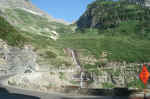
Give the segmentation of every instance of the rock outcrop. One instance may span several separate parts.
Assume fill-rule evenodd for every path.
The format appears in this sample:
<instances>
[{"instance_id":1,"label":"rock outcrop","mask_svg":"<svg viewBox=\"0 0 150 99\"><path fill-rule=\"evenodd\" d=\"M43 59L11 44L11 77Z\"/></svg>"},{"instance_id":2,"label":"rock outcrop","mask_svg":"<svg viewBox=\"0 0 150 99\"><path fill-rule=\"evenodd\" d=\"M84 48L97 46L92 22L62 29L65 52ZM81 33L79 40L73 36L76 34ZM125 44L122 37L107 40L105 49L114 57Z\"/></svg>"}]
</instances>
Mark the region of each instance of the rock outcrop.
<instances>
[{"instance_id":1,"label":"rock outcrop","mask_svg":"<svg viewBox=\"0 0 150 99\"><path fill-rule=\"evenodd\" d=\"M150 0L122 0L120 1L125 1L126 2L138 4L143 6L150 7Z\"/></svg>"},{"instance_id":2,"label":"rock outcrop","mask_svg":"<svg viewBox=\"0 0 150 99\"><path fill-rule=\"evenodd\" d=\"M37 58L36 52L35 54L32 50L32 47L29 45L27 45L23 48L12 47L6 44L7 43L2 40L0 40L0 72L1 70L0 74L8 74L23 73L26 71L36 71L37 68L35 68L39 66L38 65L36 62L36 56Z\"/></svg>"}]
</instances>

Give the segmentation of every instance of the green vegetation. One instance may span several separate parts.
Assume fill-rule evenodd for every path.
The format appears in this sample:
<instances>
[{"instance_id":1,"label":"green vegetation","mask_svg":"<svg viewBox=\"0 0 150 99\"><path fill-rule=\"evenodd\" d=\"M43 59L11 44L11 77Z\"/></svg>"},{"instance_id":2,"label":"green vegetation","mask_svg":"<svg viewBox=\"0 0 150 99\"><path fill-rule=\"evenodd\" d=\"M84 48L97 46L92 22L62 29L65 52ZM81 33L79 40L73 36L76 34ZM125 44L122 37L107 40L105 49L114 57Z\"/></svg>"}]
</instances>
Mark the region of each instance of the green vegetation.
<instances>
[{"instance_id":1,"label":"green vegetation","mask_svg":"<svg viewBox=\"0 0 150 99\"><path fill-rule=\"evenodd\" d=\"M89 5L86 11L80 18L77 22L78 30L77 28L77 33L64 35L62 37L58 42L59 42L60 46L64 47L68 47L76 49L86 49L84 50L91 53L88 55L94 55L96 59L100 59L101 55L104 51L108 54L106 58L108 61L113 61L124 62L122 61L131 62L149 62L150 60L150 51L149 53L150 47L149 48L150 40L150 29L149 31L150 22L148 21L150 18L150 9L142 7L138 5L134 4L129 4L124 2L107 0L96 0L96 1Z\"/></svg>"},{"instance_id":2,"label":"green vegetation","mask_svg":"<svg viewBox=\"0 0 150 99\"><path fill-rule=\"evenodd\" d=\"M26 41L28 40L23 36L22 31L19 31L17 30L12 26L2 17L0 17L0 38L6 41L8 41L6 42L10 45L17 46L22 46L25 42Z\"/></svg>"},{"instance_id":3,"label":"green vegetation","mask_svg":"<svg viewBox=\"0 0 150 99\"><path fill-rule=\"evenodd\" d=\"M97 69L98 67L97 66L99 65L95 64L94 65L88 64L84 64L82 65L84 68L85 69L89 72L93 72L97 75L102 75L102 72Z\"/></svg>"},{"instance_id":4,"label":"green vegetation","mask_svg":"<svg viewBox=\"0 0 150 99\"><path fill-rule=\"evenodd\" d=\"M107 88L105 89L110 88L114 88L114 85L111 83L103 83L103 88Z\"/></svg>"},{"instance_id":5,"label":"green vegetation","mask_svg":"<svg viewBox=\"0 0 150 99\"><path fill-rule=\"evenodd\" d=\"M67 35L70 37L65 37L57 41L61 44L60 46L64 47L68 47L76 49L86 49L88 53L89 51L90 53L90 54L95 56L98 60L99 59L102 52L104 51L108 52L108 56L106 57L110 60L108 61L116 61L121 62L125 61L130 62L146 62L150 61L150 51L149 53L150 47L149 48L150 41L146 39L138 39L127 36L116 36L98 35L92 36L81 34L73 34L71 35Z\"/></svg>"},{"instance_id":6,"label":"green vegetation","mask_svg":"<svg viewBox=\"0 0 150 99\"><path fill-rule=\"evenodd\" d=\"M91 4L88 5L88 9L86 11L80 18L77 22L78 27L82 29L86 28L90 28L90 27L94 28L103 29L103 30L117 27L123 22L129 22L131 23L135 21L135 22L139 22L140 25L142 22L147 23L147 19L148 21L150 17L149 18L150 13L150 9L145 7L145 9L143 6L143 9L140 5L132 4L128 4L128 2L124 2L116 1L116 2L112 0L97 0Z\"/></svg>"},{"instance_id":7,"label":"green vegetation","mask_svg":"<svg viewBox=\"0 0 150 99\"><path fill-rule=\"evenodd\" d=\"M150 28L149 30L150 24L149 20L150 18L150 9L142 7L138 5L125 3L125 2L106 0L97 0L89 5L86 12L81 16L77 23L69 26L60 23L49 21L46 17L38 16L20 9L7 9L5 14L6 14L10 22L14 22L14 26L10 25L3 17L0 17L0 38L6 41L9 45L22 47L25 44L30 44L34 46L35 50L40 57L37 61L39 65L44 64L48 64L54 68L58 68L63 65L68 66L72 66L72 61L68 60L72 57L68 57L63 53L63 48L72 48L78 50L84 50L81 54L82 58L89 56L91 56L95 58L97 62L91 64L85 63L87 64L80 64L89 72L94 72L97 76L103 75L102 70L97 70L98 66L104 66L108 62L122 62L126 61L128 63L137 63L150 62ZM143 88L142 82L136 80L128 83L128 87L132 87ZM56 42L50 38L52 30L58 32L60 37ZM107 69L106 72L111 74L118 77L120 73L118 69L115 73L111 69ZM105 88L112 88L115 86L111 83L104 83L103 86ZM65 80L65 73L60 73L59 78ZM103 52L106 52L107 54L104 58L102 55ZM74 32L76 25L79 27ZM70 81L72 84L76 84L76 82ZM103 59L103 62L98 60Z\"/></svg>"},{"instance_id":8,"label":"green vegetation","mask_svg":"<svg viewBox=\"0 0 150 99\"><path fill-rule=\"evenodd\" d=\"M121 74L119 69L117 69L116 72L113 72L114 77L115 76L119 76Z\"/></svg>"},{"instance_id":9,"label":"green vegetation","mask_svg":"<svg viewBox=\"0 0 150 99\"><path fill-rule=\"evenodd\" d=\"M39 31L43 35L37 35L38 32L33 31L29 32L21 32L8 24L8 22L2 22L5 20L1 18L1 38L8 41L9 44L14 45L22 45L26 42L30 43L35 46L36 49L45 49L49 48L53 50L48 53L46 49L42 55L51 60L55 59L59 59L56 57L62 53L63 53L62 48L84 49L87 55L94 55L97 59L101 58L102 52L107 52L107 56L108 62L113 61L124 62L122 61L131 62L150 62L150 54L149 49L150 51L149 43L150 45L149 37L150 39L149 32L149 27L150 23L149 22L150 10L146 8L142 8L138 5L131 4L119 2L101 0L96 0L95 2L89 5L87 11L81 17L77 22L78 28L77 32L73 34L71 28L73 25L67 26L54 22L49 22L46 18L32 14L20 9L14 9L14 13L11 9L7 9L7 15L15 18L22 21L22 27L31 26L31 24L37 28L42 28L47 27L51 29L57 26L56 31L61 34L60 39L56 42L50 39L45 31ZM51 62L51 63L60 65L62 63L71 64L59 58L60 61L56 60ZM8 29L3 28L8 26ZM15 17L12 13L16 14ZM45 33L48 36L44 36Z\"/></svg>"},{"instance_id":10,"label":"green vegetation","mask_svg":"<svg viewBox=\"0 0 150 99\"><path fill-rule=\"evenodd\" d=\"M22 20L24 25L28 25L35 24L39 26L37 27L43 28L48 27L46 28L53 29L52 27L55 26L55 29L56 27L59 32L61 28L62 31L66 31L70 29L68 28L63 24L55 22L51 22L46 18L41 16L35 15L33 14L20 9L15 9L14 11L18 16L18 18L22 19L24 20Z\"/></svg>"},{"instance_id":11,"label":"green vegetation","mask_svg":"<svg viewBox=\"0 0 150 99\"><path fill-rule=\"evenodd\" d=\"M46 54L45 58L56 58L58 56L56 54L50 51L47 51Z\"/></svg>"},{"instance_id":12,"label":"green vegetation","mask_svg":"<svg viewBox=\"0 0 150 99\"><path fill-rule=\"evenodd\" d=\"M63 72L58 73L60 74L59 77L62 81L63 80L65 79L65 76Z\"/></svg>"},{"instance_id":13,"label":"green vegetation","mask_svg":"<svg viewBox=\"0 0 150 99\"><path fill-rule=\"evenodd\" d=\"M40 16L37 16L30 13L28 13L22 10L16 10L16 12L14 13L20 13L20 15L21 16L17 17L13 16L17 19L11 18L15 20L18 19L20 20L22 17L23 24L20 23L17 27L13 24L15 26L13 26L7 22L5 18L1 17L0 18L0 39L2 39L6 41L9 45L23 47L25 43L26 44L29 44L34 46L36 52L41 56L37 61L40 64L46 63L57 67L62 66L62 64L64 64L68 66L70 66L71 63L65 60L65 57L64 59L62 58L67 56L62 55L63 51L54 40L50 39L49 36L37 35L38 32L32 31L23 31L20 29L25 28L26 28L26 24L29 28L33 23L36 24L32 21L38 22L40 20ZM56 25L59 27L61 26L63 27L61 24L56 23L52 22L47 22L46 20L44 21L48 23L44 23L47 24L53 24L53 26ZM18 28L19 25L22 25L22 27L23 28ZM7 10L11 12L8 13L12 13L11 10ZM27 22L28 21L32 22L31 23L27 23ZM26 17L25 20L24 19L23 17ZM17 14L16 14L16 16L19 15ZM11 17L11 16L12 15L8 16ZM20 21L16 20L19 22L20 22ZM42 18L41 19L42 21ZM60 57L57 57L58 56Z\"/></svg>"},{"instance_id":14,"label":"green vegetation","mask_svg":"<svg viewBox=\"0 0 150 99\"><path fill-rule=\"evenodd\" d=\"M51 32L48 30L54 30L59 33L72 33L72 31L70 27L71 26L67 26L61 23L55 22L56 21L51 21L47 18L43 16L36 15L26 11L25 10L16 8L17 9L7 9L6 8L5 13L12 22L15 20L15 22L17 22L16 26L20 29L23 28L27 30L25 31L31 31L29 32L35 33L36 30L36 32L40 32L44 35L49 36L47 35ZM44 30L45 29L47 30Z\"/></svg>"},{"instance_id":15,"label":"green vegetation","mask_svg":"<svg viewBox=\"0 0 150 99\"><path fill-rule=\"evenodd\" d=\"M73 84L78 84L78 82L77 81L71 80L70 83Z\"/></svg>"},{"instance_id":16,"label":"green vegetation","mask_svg":"<svg viewBox=\"0 0 150 99\"><path fill-rule=\"evenodd\" d=\"M134 88L138 88L142 89L145 88L143 83L139 80L136 80L132 81L129 83L128 84L129 89L130 87Z\"/></svg>"}]
</instances>

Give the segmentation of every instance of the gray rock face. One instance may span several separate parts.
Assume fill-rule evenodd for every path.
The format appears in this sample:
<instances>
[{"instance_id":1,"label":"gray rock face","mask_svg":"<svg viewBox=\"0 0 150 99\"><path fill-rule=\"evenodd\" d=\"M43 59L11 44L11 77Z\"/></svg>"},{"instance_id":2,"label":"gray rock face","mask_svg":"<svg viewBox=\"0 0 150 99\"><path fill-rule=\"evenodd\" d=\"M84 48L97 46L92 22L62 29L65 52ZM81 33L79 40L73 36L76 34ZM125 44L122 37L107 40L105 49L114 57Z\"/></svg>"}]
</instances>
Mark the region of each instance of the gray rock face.
<instances>
[{"instance_id":1,"label":"gray rock face","mask_svg":"<svg viewBox=\"0 0 150 99\"><path fill-rule=\"evenodd\" d=\"M150 7L150 0L120 0L123 1L128 1L130 3L134 3L142 5L149 7Z\"/></svg>"},{"instance_id":2,"label":"gray rock face","mask_svg":"<svg viewBox=\"0 0 150 99\"><path fill-rule=\"evenodd\" d=\"M150 0L145 0L145 6L150 7Z\"/></svg>"},{"instance_id":3,"label":"gray rock face","mask_svg":"<svg viewBox=\"0 0 150 99\"><path fill-rule=\"evenodd\" d=\"M31 46L26 46L22 49L14 47L8 46L4 41L0 40L0 71L3 71L3 73L8 73L6 74L15 73L22 73L29 69L34 71L38 65L36 62L36 53L33 52Z\"/></svg>"}]
</instances>

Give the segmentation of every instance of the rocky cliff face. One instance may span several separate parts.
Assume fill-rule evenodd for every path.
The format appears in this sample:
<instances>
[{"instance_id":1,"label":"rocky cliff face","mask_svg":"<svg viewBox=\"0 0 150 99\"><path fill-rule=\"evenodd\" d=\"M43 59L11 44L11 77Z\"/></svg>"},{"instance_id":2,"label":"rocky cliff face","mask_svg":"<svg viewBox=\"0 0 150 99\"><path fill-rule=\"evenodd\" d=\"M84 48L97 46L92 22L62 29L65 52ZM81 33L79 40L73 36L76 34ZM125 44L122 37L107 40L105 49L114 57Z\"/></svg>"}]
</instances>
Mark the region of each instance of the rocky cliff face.
<instances>
[{"instance_id":1,"label":"rocky cliff face","mask_svg":"<svg viewBox=\"0 0 150 99\"><path fill-rule=\"evenodd\" d=\"M122 22L126 22L132 20L137 20L141 22L142 20L141 21L142 16L143 18L145 20L149 20L146 18L150 18L148 16L150 16L145 12L150 10L146 7L146 8L140 6L147 5L148 7L149 3L149 0L121 0L125 2L117 2L105 0L104 1L98 0L96 0L96 1L88 5L87 9L84 14L80 17L78 21L76 22L78 27L82 29L87 28L94 28L106 30L106 29L115 28L119 26ZM142 15L146 15L147 17L143 17L144 16Z\"/></svg>"},{"instance_id":2,"label":"rocky cliff face","mask_svg":"<svg viewBox=\"0 0 150 99\"><path fill-rule=\"evenodd\" d=\"M150 0L145 0L145 5L148 7L150 7Z\"/></svg>"},{"instance_id":3,"label":"rocky cliff face","mask_svg":"<svg viewBox=\"0 0 150 99\"><path fill-rule=\"evenodd\" d=\"M12 74L17 73L22 73L28 71L33 72L31 71L36 71L37 68L35 67L38 67L38 63L37 65L36 60L37 55L32 51L32 47L28 45L27 47L27 45L23 48L12 47L6 44L6 42L4 42L4 41L0 39L0 75Z\"/></svg>"},{"instance_id":4,"label":"rocky cliff face","mask_svg":"<svg viewBox=\"0 0 150 99\"><path fill-rule=\"evenodd\" d=\"M39 9L34 6L33 6L31 2L27 0L0 0L0 39L4 40L5 42L6 47L2 45L0 46L2 50L9 50L8 51L8 60L2 59L4 62L8 63L12 61L18 66L15 67L19 66L23 66L21 67L26 68L25 63L32 65L31 67L36 64L33 52L30 47L21 49L19 48L21 44L22 45L26 44L34 46L39 55L38 56L40 57L38 62L44 65L49 66L57 64L55 63L60 63L59 65L63 64L64 62L65 64L64 59L58 59L61 57L57 57L57 54L63 50L59 50L55 48L55 41L51 39L55 38L54 37L58 38L59 37L59 33L61 33L65 30L68 29L68 26L63 24L59 22L53 21L49 18L42 15L40 14L45 14L45 12L43 12ZM3 55L4 52L2 51L2 57L6 57L6 54ZM24 59L23 57L30 57L29 60ZM10 66L7 67L11 67L13 65L5 64ZM25 52L27 54L24 56ZM27 51L27 49L29 50L31 51ZM30 61L29 63L26 61ZM11 47L14 46L15 44L15 47Z\"/></svg>"},{"instance_id":5,"label":"rocky cliff face","mask_svg":"<svg viewBox=\"0 0 150 99\"><path fill-rule=\"evenodd\" d=\"M150 7L150 0L119 0L121 1L125 1L126 2L138 4L144 6Z\"/></svg>"},{"instance_id":6,"label":"rocky cliff face","mask_svg":"<svg viewBox=\"0 0 150 99\"><path fill-rule=\"evenodd\" d=\"M6 20L18 30L25 31L29 33L30 33L31 37L34 35L36 35L50 38L54 37L53 34L53 32L59 34L61 30L60 29L68 28L68 23L65 22L59 19L58 20L52 17L43 11L32 4L30 0L0 0L0 16L4 17L5 21ZM24 34L27 35L27 34L28 33Z\"/></svg>"}]
</instances>

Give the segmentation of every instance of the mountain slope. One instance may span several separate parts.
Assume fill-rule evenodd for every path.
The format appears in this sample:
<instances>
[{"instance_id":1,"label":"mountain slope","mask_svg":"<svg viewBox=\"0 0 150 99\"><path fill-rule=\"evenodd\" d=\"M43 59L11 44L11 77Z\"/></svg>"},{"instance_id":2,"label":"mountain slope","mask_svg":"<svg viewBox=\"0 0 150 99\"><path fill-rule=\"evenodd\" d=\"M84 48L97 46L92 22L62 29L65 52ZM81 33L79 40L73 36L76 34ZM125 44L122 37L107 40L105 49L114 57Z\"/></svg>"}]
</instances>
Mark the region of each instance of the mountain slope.
<instances>
[{"instance_id":1,"label":"mountain slope","mask_svg":"<svg viewBox=\"0 0 150 99\"><path fill-rule=\"evenodd\" d=\"M0 6L1 10L8 8L12 8L10 9L14 8L18 8L23 9L30 12L33 12L42 16L44 16L48 18L49 18L50 21L53 21L65 23L66 22L63 22L59 20L53 18L49 15L43 11L32 4L30 0L0 0L1 4L0 2Z\"/></svg>"},{"instance_id":2,"label":"mountain slope","mask_svg":"<svg viewBox=\"0 0 150 99\"><path fill-rule=\"evenodd\" d=\"M21 48L26 45L31 45L34 49L34 50L38 55L37 60L37 64L44 68L54 67L53 68L63 65L61 64L71 64L70 60L65 59L64 57L67 57L63 54L63 50L59 47L57 43L54 39L58 39L64 33L71 33L72 29L67 25L60 21L51 17L44 12L34 6L30 1L26 0L0 0L0 39L2 39L6 41L10 46L21 47Z\"/></svg>"},{"instance_id":3,"label":"mountain slope","mask_svg":"<svg viewBox=\"0 0 150 99\"><path fill-rule=\"evenodd\" d=\"M0 8L1 16L2 16L10 23L18 29L24 31L31 33L37 33L35 34L40 35L50 37L53 35L53 31L57 32L58 31L59 33L60 28L64 28L62 29L66 30L68 29L66 24L69 24L64 22L63 22L59 20L53 18L43 11L36 7L28 0L0 0ZM62 30L61 32L63 32Z\"/></svg>"},{"instance_id":4,"label":"mountain slope","mask_svg":"<svg viewBox=\"0 0 150 99\"><path fill-rule=\"evenodd\" d=\"M26 37L22 37L24 36L20 33L18 32L22 32L17 30L12 26L2 17L0 17L0 38L6 41L7 41L7 42L9 45L22 46L24 43L26 39L24 38Z\"/></svg>"},{"instance_id":5,"label":"mountain slope","mask_svg":"<svg viewBox=\"0 0 150 99\"><path fill-rule=\"evenodd\" d=\"M100 59L103 52L107 53L107 56L108 62L114 61L121 62L125 61L128 62L149 62L150 60L149 55L150 55L149 51L150 47L148 46L150 43L150 29L149 31L150 22L148 21L150 18L150 9L134 4L129 4L125 2L102 0L96 0L96 1L90 4L85 12L76 23L78 27L77 32L76 34L71 34L67 37L66 34L62 40L60 38L60 41L63 45L78 49L82 49L86 50L86 54L90 52L89 56L90 55L94 55L97 59L98 60Z\"/></svg>"},{"instance_id":6,"label":"mountain slope","mask_svg":"<svg viewBox=\"0 0 150 99\"><path fill-rule=\"evenodd\" d=\"M3 49L2 56L0 53L0 68L5 65L1 63L9 63L8 67L14 68L15 70L19 69L21 70L25 67L30 68L34 68L38 65L41 71L49 71L43 75L48 75L47 78L41 77L45 79L51 79L52 74L57 81L55 82L60 84L61 86L68 85L79 85L79 83L72 80L74 73L78 73L80 71L78 70L72 73L70 73L70 68L75 70L76 65L71 63L73 63L71 54L68 50L71 48L75 49L78 54L78 57L81 63L82 68L92 74L94 73L96 80L88 82L95 85L90 88L111 88L119 86L132 87L137 88L141 88L141 83L136 76L140 69L139 63L148 62L150 61L150 41L148 36L149 34L149 22L147 21L149 18L149 10L141 7L137 5L129 5L125 3L123 4L118 2L98 0L90 5L84 15L77 21L78 28L76 32L73 31L72 26L74 28L76 24L68 26L57 21L53 21L42 13L40 10L36 11L37 9L33 7L28 4L28 0L3 0L2 3L0 13L0 39L2 39L10 45L8 46L1 41L0 40L0 44L5 45L0 49ZM10 84L17 85L16 81L20 80L19 87L22 83L25 88L27 79L19 74L19 75L15 81ZM46 86L44 85L47 89L51 88L51 83L56 90L56 85L53 81L49 80ZM61 69L69 70L68 72L56 72ZM127 67L134 70L127 72L124 74L123 70L128 71ZM30 73L28 78L32 78L33 74L37 74L33 72L34 73ZM10 56L8 62L6 56ZM126 68L124 63L134 63L132 64L126 64ZM70 82L64 84L63 81ZM56 36L55 40L51 37L55 37ZM39 80L37 75L36 80ZM17 69L15 65L13 64L17 64ZM34 83L35 85L35 81L31 79ZM23 75L28 74L28 73L24 73ZM107 78L102 78L105 76Z\"/></svg>"},{"instance_id":7,"label":"mountain slope","mask_svg":"<svg viewBox=\"0 0 150 99\"><path fill-rule=\"evenodd\" d=\"M89 5L88 4L88 9L86 11L80 18L77 22L78 27L81 28L91 28L89 27L101 29L113 28L118 26L123 22L133 21L139 22L138 24L145 21L145 20L149 20L149 16L150 12L149 8L143 7L142 9L140 5L132 4L128 4L128 2L118 2L110 1L102 0L104 1L98 0L96 0L96 1Z\"/></svg>"}]
</instances>

